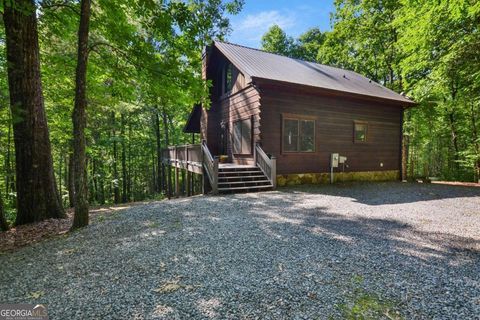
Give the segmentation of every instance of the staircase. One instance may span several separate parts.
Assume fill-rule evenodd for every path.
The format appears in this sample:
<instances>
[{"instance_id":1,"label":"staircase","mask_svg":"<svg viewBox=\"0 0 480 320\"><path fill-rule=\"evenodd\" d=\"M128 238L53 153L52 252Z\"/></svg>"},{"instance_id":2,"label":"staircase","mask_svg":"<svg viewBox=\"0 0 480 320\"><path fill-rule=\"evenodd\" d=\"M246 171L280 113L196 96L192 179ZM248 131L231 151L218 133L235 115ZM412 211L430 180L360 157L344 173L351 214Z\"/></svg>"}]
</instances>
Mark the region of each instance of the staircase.
<instances>
[{"instance_id":1,"label":"staircase","mask_svg":"<svg viewBox=\"0 0 480 320\"><path fill-rule=\"evenodd\" d=\"M213 157L204 139L201 144L195 145L171 146L162 150L163 164L175 167L175 192L178 197L180 193L179 182L179 171L183 170L187 171L187 177L190 172L204 175L205 182L209 183L210 187L203 190L207 193L211 187L211 194L272 190L276 188L276 160L274 156L270 156L265 153L258 143L255 146L253 157L253 165L243 165L231 163L219 163L219 157Z\"/></svg>"},{"instance_id":2,"label":"staircase","mask_svg":"<svg viewBox=\"0 0 480 320\"><path fill-rule=\"evenodd\" d=\"M224 167L220 166L218 170L218 191L221 193L234 193L238 192L261 191L270 190L274 188L267 176L263 173L261 169L255 166L232 166Z\"/></svg>"}]
</instances>

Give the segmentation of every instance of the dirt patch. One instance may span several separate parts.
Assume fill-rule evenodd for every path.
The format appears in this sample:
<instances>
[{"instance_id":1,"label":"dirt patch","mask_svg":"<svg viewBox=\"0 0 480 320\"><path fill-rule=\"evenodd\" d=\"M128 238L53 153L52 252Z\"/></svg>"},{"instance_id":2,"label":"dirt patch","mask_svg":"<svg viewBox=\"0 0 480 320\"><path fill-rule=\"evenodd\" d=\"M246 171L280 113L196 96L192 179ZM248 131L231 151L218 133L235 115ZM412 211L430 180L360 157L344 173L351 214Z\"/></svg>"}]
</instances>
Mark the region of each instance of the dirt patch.
<instances>
[{"instance_id":1,"label":"dirt patch","mask_svg":"<svg viewBox=\"0 0 480 320\"><path fill-rule=\"evenodd\" d=\"M12 228L6 232L0 232L0 253L11 252L34 243L53 237L67 234L73 222L73 209L66 209L67 218L63 219L50 219L35 223L18 226ZM91 223L102 222L107 217L121 210L129 208L138 205L144 204L147 202L135 202L137 203L121 204L121 205L97 207L90 209L90 219Z\"/></svg>"},{"instance_id":2,"label":"dirt patch","mask_svg":"<svg viewBox=\"0 0 480 320\"><path fill-rule=\"evenodd\" d=\"M473 187L480 187L480 183L469 182L465 182L447 181L432 181L432 183L437 184L441 184L458 186Z\"/></svg>"}]
</instances>

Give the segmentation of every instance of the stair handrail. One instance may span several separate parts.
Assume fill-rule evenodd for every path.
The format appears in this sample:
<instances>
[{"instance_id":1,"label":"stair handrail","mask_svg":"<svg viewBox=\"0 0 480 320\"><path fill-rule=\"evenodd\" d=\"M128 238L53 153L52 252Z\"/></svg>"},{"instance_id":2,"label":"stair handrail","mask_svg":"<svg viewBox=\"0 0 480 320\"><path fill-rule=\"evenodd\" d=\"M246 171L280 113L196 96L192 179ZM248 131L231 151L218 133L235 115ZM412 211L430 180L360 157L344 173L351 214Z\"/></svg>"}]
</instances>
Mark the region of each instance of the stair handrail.
<instances>
[{"instance_id":1,"label":"stair handrail","mask_svg":"<svg viewBox=\"0 0 480 320\"><path fill-rule=\"evenodd\" d=\"M214 157L212 156L205 140L203 140L201 145L202 147L203 161L203 165L207 174L210 183L212 188L212 192L215 194L218 193L218 170L219 164L218 166L219 161L218 157Z\"/></svg>"},{"instance_id":2,"label":"stair handrail","mask_svg":"<svg viewBox=\"0 0 480 320\"><path fill-rule=\"evenodd\" d=\"M275 189L276 187L276 159L273 155L269 157L261 147L259 143L255 143L255 165L260 168L267 177L270 182Z\"/></svg>"}]
</instances>

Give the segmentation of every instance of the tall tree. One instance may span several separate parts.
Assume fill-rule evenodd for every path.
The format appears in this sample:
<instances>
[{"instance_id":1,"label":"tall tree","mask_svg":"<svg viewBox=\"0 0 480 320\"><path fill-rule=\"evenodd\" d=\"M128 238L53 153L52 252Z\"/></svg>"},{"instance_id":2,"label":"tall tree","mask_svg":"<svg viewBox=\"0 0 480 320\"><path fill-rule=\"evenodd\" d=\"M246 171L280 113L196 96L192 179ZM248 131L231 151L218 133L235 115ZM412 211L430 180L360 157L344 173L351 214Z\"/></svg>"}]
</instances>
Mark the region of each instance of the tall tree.
<instances>
[{"instance_id":1,"label":"tall tree","mask_svg":"<svg viewBox=\"0 0 480 320\"><path fill-rule=\"evenodd\" d=\"M125 130L126 122L124 113L122 111L121 116L121 149L122 147L121 154L122 178L122 202L124 203L128 202L129 196L127 192L127 181L128 177L127 176L127 164L126 149L126 145L125 141L126 139L125 134Z\"/></svg>"},{"instance_id":2,"label":"tall tree","mask_svg":"<svg viewBox=\"0 0 480 320\"><path fill-rule=\"evenodd\" d=\"M0 192L0 231L5 231L9 229L9 227L5 217L4 206L2 197Z\"/></svg>"},{"instance_id":3,"label":"tall tree","mask_svg":"<svg viewBox=\"0 0 480 320\"><path fill-rule=\"evenodd\" d=\"M39 46L37 28L36 6L34 0L24 0L8 1L4 0L3 22L5 27L8 69L8 78L13 125L15 150L17 195L17 211L16 224L23 224L50 218L61 218L65 216L57 191L54 173L48 127L45 112L41 81L40 68Z\"/></svg>"},{"instance_id":4,"label":"tall tree","mask_svg":"<svg viewBox=\"0 0 480 320\"><path fill-rule=\"evenodd\" d=\"M297 40L295 56L302 59L309 61L316 61L320 49L322 45L325 40L325 34L321 32L319 28L311 28L304 33L299 36Z\"/></svg>"},{"instance_id":5,"label":"tall tree","mask_svg":"<svg viewBox=\"0 0 480 320\"><path fill-rule=\"evenodd\" d=\"M295 51L294 42L293 38L288 36L281 28L281 27L277 25L272 25L269 29L262 37L261 41L261 45L262 49L269 52L276 53L287 56L293 56Z\"/></svg>"},{"instance_id":6,"label":"tall tree","mask_svg":"<svg viewBox=\"0 0 480 320\"><path fill-rule=\"evenodd\" d=\"M480 159L479 140L476 129L479 124L480 102L480 61L478 53L480 49L480 5L472 5L472 1L460 0L453 2L446 0L428 0L419 2L405 1L396 15L395 23L399 28L399 44L405 56L400 63L406 89L420 102L422 107L411 110L412 116L409 124L411 139L417 150L417 169L422 168L426 171L447 179L478 181ZM422 173L415 169L417 174Z\"/></svg>"},{"instance_id":7,"label":"tall tree","mask_svg":"<svg viewBox=\"0 0 480 320\"><path fill-rule=\"evenodd\" d=\"M83 227L88 225L88 200L87 179L85 129L87 120L86 118L87 98L86 87L87 75L89 27L91 4L90 0L81 0L80 4L81 8L80 21L78 35L78 49L76 74L75 99L74 109L72 117L73 122L74 152L74 170L75 200L74 205L75 211L72 229Z\"/></svg>"}]
</instances>

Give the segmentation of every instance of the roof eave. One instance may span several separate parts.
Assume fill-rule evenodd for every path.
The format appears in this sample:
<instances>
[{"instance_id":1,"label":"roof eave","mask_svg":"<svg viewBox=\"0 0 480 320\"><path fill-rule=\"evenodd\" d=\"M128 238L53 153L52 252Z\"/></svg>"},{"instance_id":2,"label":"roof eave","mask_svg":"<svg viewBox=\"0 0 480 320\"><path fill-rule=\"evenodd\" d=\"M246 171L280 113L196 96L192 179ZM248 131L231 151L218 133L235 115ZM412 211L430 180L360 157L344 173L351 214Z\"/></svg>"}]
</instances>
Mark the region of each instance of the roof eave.
<instances>
[{"instance_id":1,"label":"roof eave","mask_svg":"<svg viewBox=\"0 0 480 320\"><path fill-rule=\"evenodd\" d=\"M288 86L292 86L303 87L308 88L314 90L322 90L341 95L347 95L355 98L372 99L380 101L386 101L403 106L405 108L411 108L419 104L409 99L404 97L405 100L391 99L372 95L368 95L345 91L321 87L302 84L297 83L278 80L266 78L256 77L251 77L252 83L258 85L255 81L277 83Z\"/></svg>"}]
</instances>

